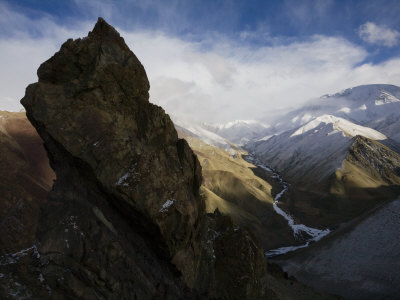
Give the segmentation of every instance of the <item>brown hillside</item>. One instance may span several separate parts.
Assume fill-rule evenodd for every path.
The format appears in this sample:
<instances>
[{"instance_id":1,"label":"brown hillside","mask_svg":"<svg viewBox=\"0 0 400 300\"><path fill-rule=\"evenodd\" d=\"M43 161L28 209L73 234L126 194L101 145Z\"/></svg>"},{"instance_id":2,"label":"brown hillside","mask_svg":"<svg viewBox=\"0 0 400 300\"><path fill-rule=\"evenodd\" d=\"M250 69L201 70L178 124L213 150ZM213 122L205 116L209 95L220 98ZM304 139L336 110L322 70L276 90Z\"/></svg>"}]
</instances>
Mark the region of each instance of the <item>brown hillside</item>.
<instances>
[{"instance_id":1,"label":"brown hillside","mask_svg":"<svg viewBox=\"0 0 400 300\"><path fill-rule=\"evenodd\" d=\"M55 175L49 164L47 154L43 146L43 142L34 128L27 119L24 112L15 113L0 111L0 202L0 253L8 253L25 248L29 247L33 244L34 236L36 230L40 204L44 204L48 192L51 188Z\"/></svg>"}]
</instances>

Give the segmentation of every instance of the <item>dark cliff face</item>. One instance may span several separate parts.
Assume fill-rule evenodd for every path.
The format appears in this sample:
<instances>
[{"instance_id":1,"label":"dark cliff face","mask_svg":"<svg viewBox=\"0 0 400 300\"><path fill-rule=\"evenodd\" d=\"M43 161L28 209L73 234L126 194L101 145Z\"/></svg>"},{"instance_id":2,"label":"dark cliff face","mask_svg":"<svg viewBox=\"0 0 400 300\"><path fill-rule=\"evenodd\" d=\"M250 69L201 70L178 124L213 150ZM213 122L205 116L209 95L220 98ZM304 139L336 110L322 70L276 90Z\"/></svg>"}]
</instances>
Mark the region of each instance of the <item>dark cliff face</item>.
<instances>
[{"instance_id":1,"label":"dark cliff face","mask_svg":"<svg viewBox=\"0 0 400 300\"><path fill-rule=\"evenodd\" d=\"M100 18L93 30L86 38L67 41L53 57L41 65L38 71L39 81L29 86L21 103L25 106L28 117L43 140L57 179L42 210L36 235L38 254L28 260L26 270L18 275L30 294L54 299L77 298L87 299L208 298L262 298L265 290L265 262L262 249L249 232L234 227L228 218L217 214L205 215L204 201L198 194L201 178L201 168L195 155L184 140L179 140L172 122L163 109L148 102L149 83L144 68L113 27ZM33 276L24 276L30 272Z\"/></svg>"}]
</instances>

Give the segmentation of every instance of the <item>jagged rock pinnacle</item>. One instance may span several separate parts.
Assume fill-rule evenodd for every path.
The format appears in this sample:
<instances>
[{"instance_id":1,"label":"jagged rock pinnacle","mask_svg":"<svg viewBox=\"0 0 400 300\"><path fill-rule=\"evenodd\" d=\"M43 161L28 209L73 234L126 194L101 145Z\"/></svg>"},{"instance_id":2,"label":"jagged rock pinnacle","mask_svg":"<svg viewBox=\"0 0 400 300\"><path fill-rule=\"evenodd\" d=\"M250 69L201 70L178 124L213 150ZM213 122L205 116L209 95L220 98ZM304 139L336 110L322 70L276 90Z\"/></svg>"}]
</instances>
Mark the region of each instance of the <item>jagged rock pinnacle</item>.
<instances>
[{"instance_id":1,"label":"jagged rock pinnacle","mask_svg":"<svg viewBox=\"0 0 400 300\"><path fill-rule=\"evenodd\" d=\"M114 28L100 18L87 38L66 41L56 54L40 66L38 71L39 81L29 86L21 102L26 109L28 117L43 140L57 178L40 222L37 237L40 243L42 270L48 284L56 289L57 278L64 277L67 296L103 294L105 298L157 298L167 294L174 298L192 298L196 290L211 297L224 294L262 295L264 290L261 278L266 269L262 250L247 231L233 231L232 223L220 216L210 219L205 215L204 199L200 197L201 169L197 158L184 139L179 141L173 123L163 109L149 102L149 83L143 66ZM222 248L233 244L242 246L244 252L224 255ZM213 227L227 232L213 243L209 238ZM232 268L232 259L236 259L241 275L234 279L228 274L240 274ZM65 231L65 225L72 221L81 232ZM223 288L234 280L235 289ZM244 264L239 262L243 253L248 257ZM63 275L67 268L72 276ZM107 283L101 286L98 277ZM249 278L242 281L243 272ZM134 281L126 280L133 275Z\"/></svg>"}]
</instances>

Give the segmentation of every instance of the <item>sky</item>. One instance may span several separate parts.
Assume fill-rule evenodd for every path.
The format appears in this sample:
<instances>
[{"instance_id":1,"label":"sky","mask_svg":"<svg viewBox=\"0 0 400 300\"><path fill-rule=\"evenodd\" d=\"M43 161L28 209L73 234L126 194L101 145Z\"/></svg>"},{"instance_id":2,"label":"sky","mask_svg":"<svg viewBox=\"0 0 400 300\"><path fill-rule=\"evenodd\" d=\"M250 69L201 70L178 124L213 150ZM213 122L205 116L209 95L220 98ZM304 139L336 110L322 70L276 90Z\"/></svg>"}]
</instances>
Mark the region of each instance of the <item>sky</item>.
<instances>
[{"instance_id":1,"label":"sky","mask_svg":"<svg viewBox=\"0 0 400 300\"><path fill-rule=\"evenodd\" d=\"M161 106L173 117L200 121L221 123L238 119L256 119L267 123L270 118L290 109L297 107L310 99L358 85L377 83L400 84L400 1L283 0L279 1L233 0L179 0L175 1L155 0L0 0L0 109L18 111L22 108L18 101L23 97L27 84L37 81L36 71L40 64L52 56L68 38L84 37L93 27L98 17L102 17L117 29L144 66L150 81L150 101Z\"/></svg>"}]
</instances>

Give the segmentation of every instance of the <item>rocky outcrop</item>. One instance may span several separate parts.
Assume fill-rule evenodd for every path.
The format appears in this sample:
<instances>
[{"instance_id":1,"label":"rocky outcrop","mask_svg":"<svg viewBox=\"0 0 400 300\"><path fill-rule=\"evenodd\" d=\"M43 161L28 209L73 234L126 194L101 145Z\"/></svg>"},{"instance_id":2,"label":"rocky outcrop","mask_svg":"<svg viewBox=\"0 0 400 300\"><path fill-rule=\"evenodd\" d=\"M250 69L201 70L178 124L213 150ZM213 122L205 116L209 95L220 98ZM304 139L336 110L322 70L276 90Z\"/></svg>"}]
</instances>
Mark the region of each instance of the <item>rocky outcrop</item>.
<instances>
[{"instance_id":1,"label":"rocky outcrop","mask_svg":"<svg viewBox=\"0 0 400 300\"><path fill-rule=\"evenodd\" d=\"M353 183L354 186L360 186L372 188L382 186L400 185L400 155L396 152L379 142L360 136L356 136L353 143L350 147L348 156L346 158L346 162L352 165L359 170L358 173L364 173L362 177L365 182L363 184L359 183ZM353 182L357 180L354 175L349 178L342 178L346 176L346 172L349 173L353 170L347 170L346 165L342 165L342 176L337 180Z\"/></svg>"},{"instance_id":2,"label":"rocky outcrop","mask_svg":"<svg viewBox=\"0 0 400 300\"><path fill-rule=\"evenodd\" d=\"M93 30L86 38L67 41L55 55L40 66L38 72L39 82L29 86L21 103L25 106L28 117L43 140L57 178L40 215L33 256L19 255L25 267L14 268L14 264L3 264L11 276L5 275L9 285L18 282L14 287L20 295L56 299L176 299L213 298L236 299L259 299L265 296L265 261L262 249L250 233L243 229L235 228L229 219L218 214L206 215L204 201L199 195L201 180L201 168L196 157L185 141L179 139L171 121L162 108L148 102L149 85L144 68L113 27L100 18Z\"/></svg>"}]
</instances>

